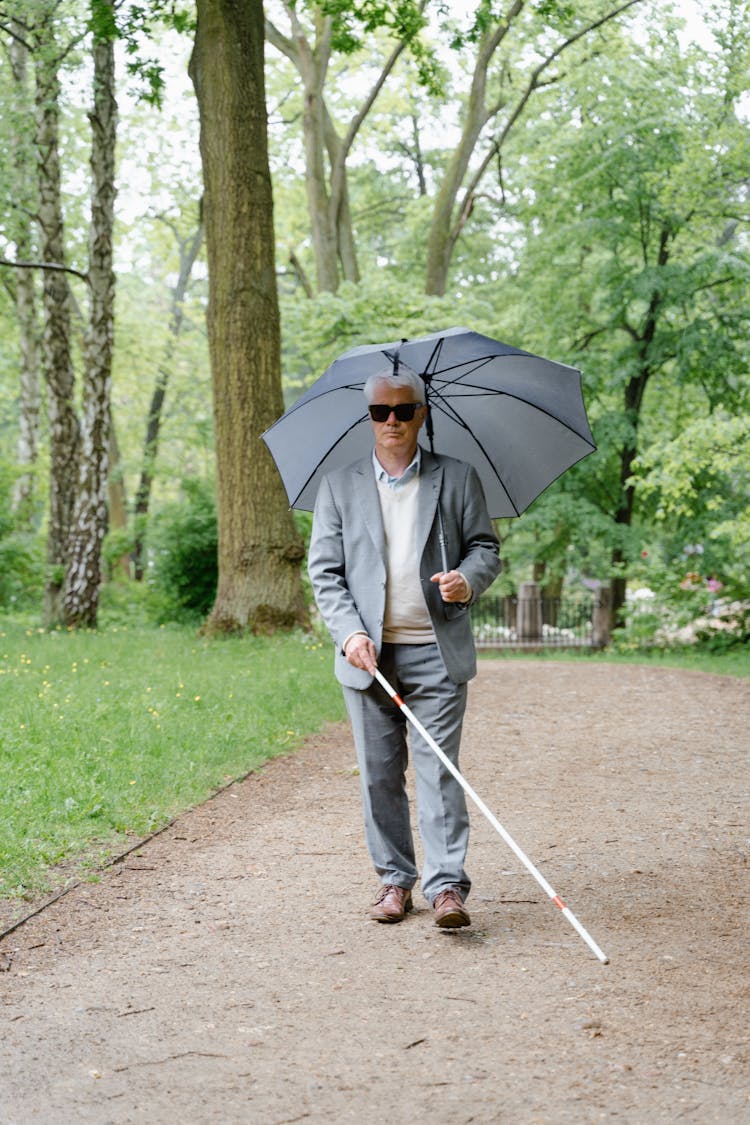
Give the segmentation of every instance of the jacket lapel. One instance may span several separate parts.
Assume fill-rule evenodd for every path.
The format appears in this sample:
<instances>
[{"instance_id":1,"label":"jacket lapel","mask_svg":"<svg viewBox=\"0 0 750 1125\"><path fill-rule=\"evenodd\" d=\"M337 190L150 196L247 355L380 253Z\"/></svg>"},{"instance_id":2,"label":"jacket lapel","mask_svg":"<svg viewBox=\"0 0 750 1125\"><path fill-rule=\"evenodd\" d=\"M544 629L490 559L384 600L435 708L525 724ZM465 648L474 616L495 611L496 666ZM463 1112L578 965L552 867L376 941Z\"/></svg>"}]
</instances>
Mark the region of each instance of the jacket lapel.
<instances>
[{"instance_id":1,"label":"jacket lapel","mask_svg":"<svg viewBox=\"0 0 750 1125\"><path fill-rule=\"evenodd\" d=\"M358 461L354 466L353 479L353 496L354 502L369 533L379 557L385 559L385 539L382 518L371 457Z\"/></svg>"}]
</instances>

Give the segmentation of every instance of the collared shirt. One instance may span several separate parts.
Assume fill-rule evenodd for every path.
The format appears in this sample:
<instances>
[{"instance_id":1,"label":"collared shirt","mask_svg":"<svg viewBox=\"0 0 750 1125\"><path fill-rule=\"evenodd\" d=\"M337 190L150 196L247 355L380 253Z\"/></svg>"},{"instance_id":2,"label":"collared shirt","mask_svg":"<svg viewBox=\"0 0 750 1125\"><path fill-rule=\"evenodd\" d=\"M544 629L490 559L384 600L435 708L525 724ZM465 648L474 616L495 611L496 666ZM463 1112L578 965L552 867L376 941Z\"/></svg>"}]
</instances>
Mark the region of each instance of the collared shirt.
<instances>
[{"instance_id":1,"label":"collared shirt","mask_svg":"<svg viewBox=\"0 0 750 1125\"><path fill-rule=\"evenodd\" d=\"M376 481L384 483L392 490L396 491L408 484L413 478L419 475L421 467L421 449L418 445L414 458L400 477L391 477L380 463L374 450L372 455L373 465Z\"/></svg>"}]
</instances>

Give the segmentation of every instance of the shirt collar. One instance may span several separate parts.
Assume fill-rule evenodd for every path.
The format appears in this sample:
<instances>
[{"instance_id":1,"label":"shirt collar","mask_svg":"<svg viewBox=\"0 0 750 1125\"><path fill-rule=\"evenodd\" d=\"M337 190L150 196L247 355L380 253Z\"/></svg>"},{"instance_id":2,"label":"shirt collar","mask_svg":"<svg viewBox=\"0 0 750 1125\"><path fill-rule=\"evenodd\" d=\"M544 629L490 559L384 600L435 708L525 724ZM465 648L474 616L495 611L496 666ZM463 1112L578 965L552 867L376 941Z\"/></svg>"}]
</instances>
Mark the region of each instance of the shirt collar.
<instances>
[{"instance_id":1,"label":"shirt collar","mask_svg":"<svg viewBox=\"0 0 750 1125\"><path fill-rule=\"evenodd\" d=\"M372 458L376 481L384 483L391 489L395 491L403 487L419 474L421 466L421 447L417 446L416 452L412 461L404 472L400 477L391 477L380 463L377 457L374 448Z\"/></svg>"}]
</instances>

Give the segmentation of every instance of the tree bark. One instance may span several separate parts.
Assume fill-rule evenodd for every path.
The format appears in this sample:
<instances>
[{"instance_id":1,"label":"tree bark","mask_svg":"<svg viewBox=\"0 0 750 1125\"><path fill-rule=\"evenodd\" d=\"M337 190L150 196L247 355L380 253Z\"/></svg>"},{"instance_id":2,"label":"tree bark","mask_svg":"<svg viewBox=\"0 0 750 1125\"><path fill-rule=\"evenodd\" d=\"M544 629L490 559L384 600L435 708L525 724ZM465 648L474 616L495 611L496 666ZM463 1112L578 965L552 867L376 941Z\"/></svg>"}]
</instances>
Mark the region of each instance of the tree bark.
<instances>
[{"instance_id":1,"label":"tree bark","mask_svg":"<svg viewBox=\"0 0 750 1125\"><path fill-rule=\"evenodd\" d=\"M30 271L21 271L16 282L16 310L19 328L21 360L20 367L19 425L17 447L17 463L23 471L15 484L13 496L13 509L18 519L30 527L34 524L36 512L36 495L35 472L38 459L41 406L39 343L37 336L36 289L34 274ZM15 241L18 254L23 251L22 235Z\"/></svg>"},{"instance_id":2,"label":"tree bark","mask_svg":"<svg viewBox=\"0 0 750 1125\"><path fill-rule=\"evenodd\" d=\"M92 176L92 198L89 255L90 311L85 347L81 447L78 484L63 602L63 622L69 626L96 626L102 571L102 546L107 527L107 482L110 438L109 434L114 316L115 278L113 267L113 236L115 188L115 149L117 126L117 106L115 96L114 24L110 30L95 26L93 48L94 72L94 100L90 119L92 134L91 160ZM114 13L114 0L97 0L101 16Z\"/></svg>"},{"instance_id":3,"label":"tree bark","mask_svg":"<svg viewBox=\"0 0 750 1125\"><path fill-rule=\"evenodd\" d=\"M35 516L35 469L38 455L41 400L39 343L38 336L35 271L20 269L15 280L15 303L20 343L19 432L17 446L17 463L24 471L15 484L13 496L13 510L20 521L32 527ZM33 256L32 216L36 206L33 196L33 151L25 124L33 114L31 108L32 94L29 88L28 47L20 35L11 38L8 49L13 80L13 158L15 181L14 193L17 203L14 214L14 238L16 261L28 260Z\"/></svg>"},{"instance_id":4,"label":"tree bark","mask_svg":"<svg viewBox=\"0 0 750 1125\"><path fill-rule=\"evenodd\" d=\"M326 109L323 92L330 56L331 16L316 15L316 41L313 47L308 41L292 4L286 6L292 25L292 38L285 41L287 55L295 63L303 83L303 133L306 171L305 183L316 269L317 288L319 292L336 292L339 285L339 274L336 229L334 219L335 204L329 197L326 161Z\"/></svg>"},{"instance_id":5,"label":"tree bark","mask_svg":"<svg viewBox=\"0 0 750 1125\"><path fill-rule=\"evenodd\" d=\"M250 630L259 633L306 623L300 574L304 549L288 507L281 480L259 435L283 412L280 366L280 328L274 257L273 207L268 159L264 71L264 28L262 0L198 0L196 37L189 70L199 102L200 146L204 177L204 211L209 278L208 333L212 371L217 472L218 552L219 579L215 604L205 627L208 632Z\"/></svg>"},{"instance_id":6,"label":"tree bark","mask_svg":"<svg viewBox=\"0 0 750 1125\"><path fill-rule=\"evenodd\" d=\"M109 444L107 488L108 530L125 532L127 528L127 498L122 468L120 451L113 419L110 412L109 431ZM112 559L106 579L118 576L122 578L131 578L131 566L130 551L126 551L118 559Z\"/></svg>"},{"instance_id":7,"label":"tree bark","mask_svg":"<svg viewBox=\"0 0 750 1125\"><path fill-rule=\"evenodd\" d=\"M635 485L633 481L633 465L638 452L638 432L645 391L654 371L651 359L651 347L656 333L661 301L661 295L658 288L652 293L641 331L637 332L626 324L626 329L637 343L637 367L625 385L623 401L623 416L631 425L631 434L620 449L620 498L615 515L615 523L624 529L631 528L635 506ZM622 611L626 603L627 579L623 574L616 574L611 583L611 609L613 622L616 628L622 624ZM656 264L657 270L664 270L669 261L671 233L668 227L662 226L660 233ZM623 545L618 543L613 550L611 562L615 571L622 571L628 560L628 554ZM644 266L648 265L647 255L644 255Z\"/></svg>"},{"instance_id":8,"label":"tree bark","mask_svg":"<svg viewBox=\"0 0 750 1125\"><path fill-rule=\"evenodd\" d=\"M452 155L435 200L428 239L425 291L427 295L445 295L450 262L457 237L453 229L453 219L456 202L473 154L484 126L500 107L491 108L486 105L486 91L489 66L498 48L524 8L526 0L514 0L506 14L497 24L486 29L479 43L460 139Z\"/></svg>"},{"instance_id":9,"label":"tree bark","mask_svg":"<svg viewBox=\"0 0 750 1125\"><path fill-rule=\"evenodd\" d=\"M47 574L45 586L43 618L47 627L62 622L62 592L68 560L68 548L76 491L79 443L79 425L74 406L75 378L71 354L71 296L66 271L61 269L44 269L42 298L44 317L43 346L44 375L47 388L50 438L49 523L47 541ZM51 14L47 14L35 28L35 137L38 166L40 250L43 261L64 267L64 229L61 198L61 181L59 151L59 85L57 53Z\"/></svg>"},{"instance_id":10,"label":"tree bark","mask_svg":"<svg viewBox=\"0 0 750 1125\"><path fill-rule=\"evenodd\" d=\"M406 45L403 41L397 43L359 108L352 118L343 137L337 132L325 100L325 83L331 56L332 17L315 11L314 43L307 37L294 4L285 2L284 7L290 20L291 35L285 35L270 21L265 22L267 40L290 60L298 71L303 83L303 130L305 151L307 200L316 267L317 291L336 292L341 278L357 283L360 278L348 193L346 163L357 134Z\"/></svg>"}]
</instances>

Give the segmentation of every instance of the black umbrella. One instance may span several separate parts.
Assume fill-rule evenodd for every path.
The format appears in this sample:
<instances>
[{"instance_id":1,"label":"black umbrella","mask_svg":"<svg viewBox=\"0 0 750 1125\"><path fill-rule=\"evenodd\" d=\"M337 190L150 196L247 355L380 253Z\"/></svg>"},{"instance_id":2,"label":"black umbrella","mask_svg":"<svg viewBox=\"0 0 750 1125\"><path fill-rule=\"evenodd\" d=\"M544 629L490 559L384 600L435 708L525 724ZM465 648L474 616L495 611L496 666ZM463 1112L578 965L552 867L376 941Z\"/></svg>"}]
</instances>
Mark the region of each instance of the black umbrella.
<instances>
[{"instance_id":1,"label":"black umbrella","mask_svg":"<svg viewBox=\"0 0 750 1125\"><path fill-rule=\"evenodd\" d=\"M465 328L453 328L412 340L356 347L336 358L318 380L262 435L278 467L292 508L312 511L321 476L366 454L372 446L373 437L362 389L367 378L405 364L424 379L428 418L419 440L428 448L473 464L479 474L492 518L519 516L547 486L573 465L595 450L582 396L580 371L526 352Z\"/></svg>"}]
</instances>

